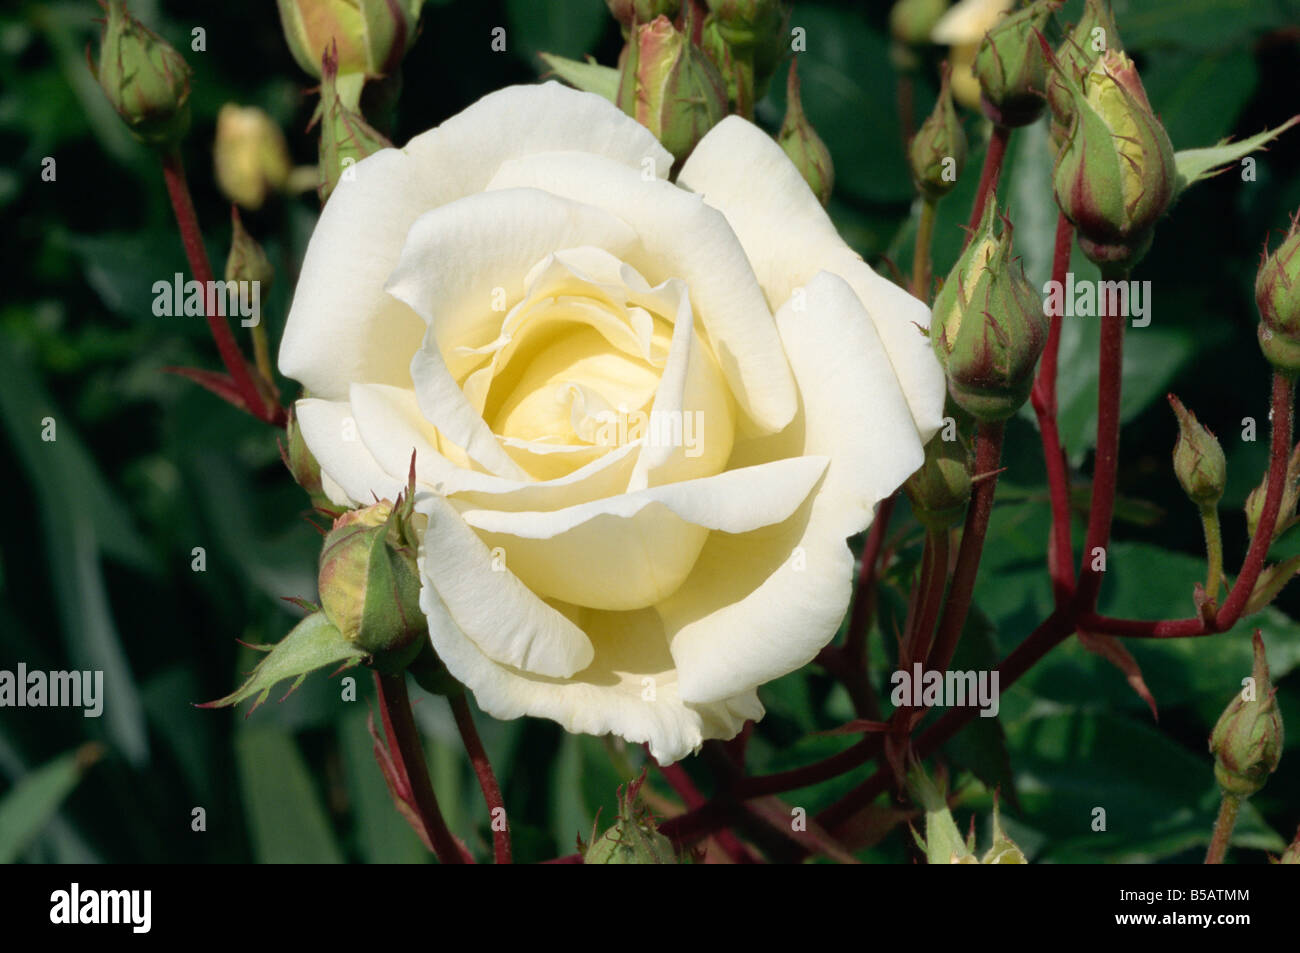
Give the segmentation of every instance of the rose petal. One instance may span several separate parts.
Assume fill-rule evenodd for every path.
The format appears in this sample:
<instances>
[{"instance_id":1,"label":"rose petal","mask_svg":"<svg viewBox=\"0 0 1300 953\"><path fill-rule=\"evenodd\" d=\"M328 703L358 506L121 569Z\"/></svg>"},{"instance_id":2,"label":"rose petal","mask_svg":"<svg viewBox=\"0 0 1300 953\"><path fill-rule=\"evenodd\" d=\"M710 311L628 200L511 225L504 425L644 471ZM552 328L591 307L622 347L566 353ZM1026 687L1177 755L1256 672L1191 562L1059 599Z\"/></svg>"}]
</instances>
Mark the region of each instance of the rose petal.
<instances>
[{"instance_id":1,"label":"rose petal","mask_svg":"<svg viewBox=\"0 0 1300 953\"><path fill-rule=\"evenodd\" d=\"M446 500L434 494L417 498L416 510L428 517L428 526L422 537L421 566L426 588L433 587L461 630L490 660L547 677L566 678L590 665L594 650L586 634L519 581L502 560L465 524Z\"/></svg>"},{"instance_id":2,"label":"rose petal","mask_svg":"<svg viewBox=\"0 0 1300 953\"><path fill-rule=\"evenodd\" d=\"M697 146L677 177L679 184L701 195L708 204L722 211L741 242L772 308L785 304L795 290L806 285L818 270L832 271L846 280L860 299L887 350L894 375L900 381L922 441L927 441L942 425L946 382L927 337L920 331L929 327L930 313L924 304L870 268L841 238L814 194L781 148L758 127L734 115L715 126Z\"/></svg>"},{"instance_id":3,"label":"rose petal","mask_svg":"<svg viewBox=\"0 0 1300 953\"><path fill-rule=\"evenodd\" d=\"M745 253L723 216L696 197L662 180L646 180L628 168L596 155L558 152L534 155L503 163L488 188L539 188L608 210L631 225L640 237L640 247L625 257L652 284L678 277L687 284L696 318L715 353L738 404L761 433L778 431L792 418L796 401L794 387L766 302Z\"/></svg>"},{"instance_id":4,"label":"rose petal","mask_svg":"<svg viewBox=\"0 0 1300 953\"><path fill-rule=\"evenodd\" d=\"M669 635L671 651L678 666L682 697L694 702L713 701L776 678L805 665L836 634L852 592L853 556L845 540L869 526L874 506L920 466L924 454L905 399L893 375L885 348L852 289L840 277L821 272L807 284L806 311L797 312L791 303L780 309L776 320L801 392L802 410L787 432L737 445L734 463L800 454L824 454L832 457L821 485L789 520L745 535L711 534L687 583L658 607Z\"/></svg>"},{"instance_id":5,"label":"rose petal","mask_svg":"<svg viewBox=\"0 0 1300 953\"><path fill-rule=\"evenodd\" d=\"M552 719L569 731L595 735L614 734L631 742L648 744L652 756L661 764L668 765L699 749L704 740L733 738L748 720L761 718L765 712L752 688L724 701L703 705L686 705L679 699L675 675L659 619L653 611L618 613L587 611L578 616L596 651L591 665L573 678L562 682L535 677L492 662L463 632L432 584L423 586L420 605L428 618L433 646L451 674L473 692L478 705L491 716L505 720L527 715Z\"/></svg>"},{"instance_id":6,"label":"rose petal","mask_svg":"<svg viewBox=\"0 0 1300 953\"><path fill-rule=\"evenodd\" d=\"M512 570L533 590L547 597L598 609L625 610L640 608L666 598L688 577L710 530L740 534L787 519L799 506L827 467L826 457L804 456L612 497L554 511L509 513L478 509L465 510L461 515L490 545L501 547Z\"/></svg>"}]
</instances>

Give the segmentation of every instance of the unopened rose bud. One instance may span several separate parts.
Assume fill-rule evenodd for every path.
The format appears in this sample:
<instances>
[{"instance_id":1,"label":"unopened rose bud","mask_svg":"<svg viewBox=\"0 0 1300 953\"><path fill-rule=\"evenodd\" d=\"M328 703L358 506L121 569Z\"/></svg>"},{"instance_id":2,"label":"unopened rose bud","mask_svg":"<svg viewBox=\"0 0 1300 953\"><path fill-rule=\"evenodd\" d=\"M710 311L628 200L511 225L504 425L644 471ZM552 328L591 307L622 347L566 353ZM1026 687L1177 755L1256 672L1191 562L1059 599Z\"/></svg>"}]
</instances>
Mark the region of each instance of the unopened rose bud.
<instances>
[{"instance_id":1,"label":"unopened rose bud","mask_svg":"<svg viewBox=\"0 0 1300 953\"><path fill-rule=\"evenodd\" d=\"M953 103L949 65L945 63L942 69L942 81L939 96L934 109L924 122L910 144L908 154L914 183L921 194L932 201L941 198L954 188L966 161L967 139Z\"/></svg>"},{"instance_id":2,"label":"unopened rose bud","mask_svg":"<svg viewBox=\"0 0 1300 953\"><path fill-rule=\"evenodd\" d=\"M891 34L895 40L908 46L921 46L929 43L931 32L947 10L949 5L949 0L897 0L891 9L889 19Z\"/></svg>"},{"instance_id":3,"label":"unopened rose bud","mask_svg":"<svg viewBox=\"0 0 1300 953\"><path fill-rule=\"evenodd\" d=\"M339 95L335 62L328 50L322 61L323 71L320 102L312 122L320 125L319 166L320 184L317 190L323 203L342 180L350 173L350 167L367 156L392 144L388 139L368 124L360 114L348 106Z\"/></svg>"},{"instance_id":4,"label":"unopened rose bud","mask_svg":"<svg viewBox=\"0 0 1300 953\"><path fill-rule=\"evenodd\" d=\"M1281 503L1274 532L1274 538L1281 534L1288 522L1296 515L1297 506L1300 502L1300 445L1293 450L1288 462ZM1262 515L1269 482L1266 472L1262 481L1248 496L1244 506L1249 536L1254 537Z\"/></svg>"},{"instance_id":5,"label":"unopened rose bud","mask_svg":"<svg viewBox=\"0 0 1300 953\"><path fill-rule=\"evenodd\" d=\"M639 781L629 782L626 791L620 791L618 818L598 839L593 829L593 839L584 852L584 864L676 864L678 859L669 838L659 832L649 811L640 800L639 791L644 780L643 776Z\"/></svg>"},{"instance_id":6,"label":"unopened rose bud","mask_svg":"<svg viewBox=\"0 0 1300 953\"><path fill-rule=\"evenodd\" d=\"M789 37L784 28L787 12L777 0L710 0L709 9L699 41L703 49L722 75L727 89L729 101L739 114L752 117L755 103L765 95L773 73L789 49Z\"/></svg>"},{"instance_id":7,"label":"unopened rose bud","mask_svg":"<svg viewBox=\"0 0 1300 953\"><path fill-rule=\"evenodd\" d=\"M386 500L338 516L324 542L320 560L319 588L322 611L345 638L374 656L374 667L390 671L403 671L427 639L427 623L419 607L420 578L416 563L418 543L411 525L412 511L409 494L395 506Z\"/></svg>"},{"instance_id":8,"label":"unopened rose bud","mask_svg":"<svg viewBox=\"0 0 1300 953\"><path fill-rule=\"evenodd\" d=\"M971 493L971 462L967 448L960 440L949 441L934 437L926 444L923 464L903 485L917 519L928 529L937 532L945 531L958 523L963 515Z\"/></svg>"},{"instance_id":9,"label":"unopened rose bud","mask_svg":"<svg viewBox=\"0 0 1300 953\"><path fill-rule=\"evenodd\" d=\"M1047 81L1047 99L1057 123L1066 130L1070 127L1073 114L1073 99L1069 88L1081 88L1082 80L1101 56L1108 50L1124 51L1109 0L1086 0L1084 11L1080 21L1072 27L1055 51L1055 58L1059 69L1050 69Z\"/></svg>"},{"instance_id":10,"label":"unopened rose bud","mask_svg":"<svg viewBox=\"0 0 1300 953\"><path fill-rule=\"evenodd\" d=\"M1226 481L1226 458L1218 440L1172 393L1167 397L1178 420L1179 432L1173 452L1173 463L1175 474L1186 495L1199 506L1214 506L1222 496Z\"/></svg>"},{"instance_id":11,"label":"unopened rose bud","mask_svg":"<svg viewBox=\"0 0 1300 953\"><path fill-rule=\"evenodd\" d=\"M942 778L937 782L931 779L918 761L909 768L906 779L908 791L913 800L923 810L925 821L924 839L913 830L914 838L931 865L977 863L970 846L960 833L947 804L946 786Z\"/></svg>"},{"instance_id":12,"label":"unopened rose bud","mask_svg":"<svg viewBox=\"0 0 1300 953\"><path fill-rule=\"evenodd\" d=\"M289 423L285 423L285 441L279 450L279 454L297 484L303 488L312 499L312 506L336 516L341 516L343 512L330 501L321 482L321 468L303 438L303 431L298 424L298 416L290 405L289 412Z\"/></svg>"},{"instance_id":13,"label":"unopened rose bud","mask_svg":"<svg viewBox=\"0 0 1300 953\"><path fill-rule=\"evenodd\" d=\"M1258 329L1258 336L1264 355L1275 368L1290 375L1300 372L1300 213L1298 213L1281 245L1264 260L1258 272L1255 287L1256 300L1261 319Z\"/></svg>"},{"instance_id":14,"label":"unopened rose bud","mask_svg":"<svg viewBox=\"0 0 1300 953\"><path fill-rule=\"evenodd\" d=\"M797 61L792 61L788 75L787 90L787 109L784 121L778 135L778 141L824 207L828 203L833 189L834 169L829 151L808 120L803 110L800 95L800 88L796 67Z\"/></svg>"},{"instance_id":15,"label":"unopened rose bud","mask_svg":"<svg viewBox=\"0 0 1300 953\"><path fill-rule=\"evenodd\" d=\"M110 0L102 37L97 79L108 99L136 138L153 147L163 149L173 146L183 137L189 126L190 67L176 50L129 14L122 0Z\"/></svg>"},{"instance_id":16,"label":"unopened rose bud","mask_svg":"<svg viewBox=\"0 0 1300 953\"><path fill-rule=\"evenodd\" d=\"M606 0L610 13L624 29L624 36L633 24L646 24L660 16L675 19L681 7L681 0Z\"/></svg>"},{"instance_id":17,"label":"unopened rose bud","mask_svg":"<svg viewBox=\"0 0 1300 953\"><path fill-rule=\"evenodd\" d=\"M976 55L974 67L982 92L981 104L985 114L997 124L1012 127L1029 125L1040 116L1045 106L1048 66L1046 55L1039 37L1049 18L1060 4L1054 0L1039 0L998 22L986 35Z\"/></svg>"},{"instance_id":18,"label":"unopened rose bud","mask_svg":"<svg viewBox=\"0 0 1300 953\"><path fill-rule=\"evenodd\" d=\"M761 35L771 31L778 26L782 18L782 12L779 0L706 0L710 14L717 19L727 40L733 43L756 43Z\"/></svg>"},{"instance_id":19,"label":"unopened rose bud","mask_svg":"<svg viewBox=\"0 0 1300 953\"><path fill-rule=\"evenodd\" d=\"M283 133L264 111L256 107L242 107L229 103L222 106L218 114L214 151L214 168L218 186L227 198L246 209L257 210L263 205L269 193L284 188L290 176L291 162Z\"/></svg>"},{"instance_id":20,"label":"unopened rose bud","mask_svg":"<svg viewBox=\"0 0 1300 953\"><path fill-rule=\"evenodd\" d=\"M1057 204L1078 230L1081 249L1096 263L1132 267L1148 249L1155 223L1167 209L1173 197L1177 172L1170 138L1151 108L1135 66L1125 54L1111 49L1099 59L1077 88L1069 87L1075 110L1066 142L1058 154L1053 180Z\"/></svg>"},{"instance_id":21,"label":"unopened rose bud","mask_svg":"<svg viewBox=\"0 0 1300 953\"><path fill-rule=\"evenodd\" d=\"M990 198L982 222L947 278L934 304L930 340L948 381L950 395L964 410L984 422L1010 417L1027 399L1038 359L1046 342L1048 323L1039 298L1025 276L1020 260L1012 258L1011 228L1007 222L1000 233L995 198Z\"/></svg>"},{"instance_id":22,"label":"unopened rose bud","mask_svg":"<svg viewBox=\"0 0 1300 953\"><path fill-rule=\"evenodd\" d=\"M1284 743L1283 725L1270 679L1263 641L1257 629L1253 637L1254 659L1251 685L1235 696L1216 724L1211 735L1209 746L1215 757L1215 777L1224 792L1240 797L1248 797L1260 790L1279 763Z\"/></svg>"},{"instance_id":23,"label":"unopened rose bud","mask_svg":"<svg viewBox=\"0 0 1300 953\"><path fill-rule=\"evenodd\" d=\"M651 131L680 163L710 129L727 114L727 90L721 75L710 59L666 18L661 16L649 23L639 26L635 36L629 40L621 67L618 104Z\"/></svg>"},{"instance_id":24,"label":"unopened rose bud","mask_svg":"<svg viewBox=\"0 0 1300 953\"><path fill-rule=\"evenodd\" d=\"M322 57L332 43L337 44L339 74L357 73L369 77L387 76L394 71L414 41L420 12L425 0L278 0L282 28L291 53L304 71L316 78L322 78Z\"/></svg>"}]
</instances>

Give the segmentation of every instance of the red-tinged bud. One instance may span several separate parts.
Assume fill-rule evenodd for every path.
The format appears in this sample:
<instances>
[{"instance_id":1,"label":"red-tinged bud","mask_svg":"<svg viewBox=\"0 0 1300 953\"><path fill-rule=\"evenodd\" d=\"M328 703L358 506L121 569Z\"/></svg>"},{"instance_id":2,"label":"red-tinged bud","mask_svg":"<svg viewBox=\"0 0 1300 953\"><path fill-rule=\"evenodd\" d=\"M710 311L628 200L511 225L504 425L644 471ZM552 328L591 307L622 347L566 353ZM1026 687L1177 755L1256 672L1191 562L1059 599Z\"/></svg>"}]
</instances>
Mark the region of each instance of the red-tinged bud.
<instances>
[{"instance_id":1,"label":"red-tinged bud","mask_svg":"<svg viewBox=\"0 0 1300 953\"><path fill-rule=\"evenodd\" d=\"M1224 792L1239 797L1249 797L1261 789L1280 761L1284 744L1283 724L1270 679L1263 641L1257 629L1253 637L1254 661L1251 679L1226 708L1213 730L1209 744L1211 752L1215 755L1215 776Z\"/></svg>"},{"instance_id":2,"label":"red-tinged bud","mask_svg":"<svg viewBox=\"0 0 1300 953\"><path fill-rule=\"evenodd\" d=\"M1068 137L1057 158L1053 184L1058 205L1078 230L1081 249L1096 263L1131 268L1149 248L1155 223L1166 211L1174 195L1177 173L1173 150L1167 134L1151 108L1134 64L1124 53L1110 49L1083 78L1081 87L1067 89L1075 106Z\"/></svg>"},{"instance_id":3,"label":"red-tinged bud","mask_svg":"<svg viewBox=\"0 0 1300 953\"><path fill-rule=\"evenodd\" d=\"M1222 496L1226 481L1226 458L1218 440L1173 394L1169 394L1168 399L1179 423L1179 434L1173 452L1173 465L1178 481L1189 498L1200 506L1214 506Z\"/></svg>"},{"instance_id":4,"label":"red-tinged bud","mask_svg":"<svg viewBox=\"0 0 1300 953\"><path fill-rule=\"evenodd\" d=\"M283 31L290 50L298 64L311 76L322 79L322 57L332 44L336 44L339 73L375 77L388 75L394 71L414 41L423 0L277 0Z\"/></svg>"},{"instance_id":5,"label":"red-tinged bud","mask_svg":"<svg viewBox=\"0 0 1300 953\"><path fill-rule=\"evenodd\" d=\"M800 94L800 87L796 69L797 61L792 61L788 75L786 115L778 135L778 141L824 207L829 201L834 186L834 167L829 151L803 112Z\"/></svg>"},{"instance_id":6,"label":"red-tinged bud","mask_svg":"<svg viewBox=\"0 0 1300 953\"><path fill-rule=\"evenodd\" d=\"M631 25L648 23L660 16L675 19L681 7L681 0L606 0L610 13L624 29L625 37Z\"/></svg>"},{"instance_id":7,"label":"red-tinged bud","mask_svg":"<svg viewBox=\"0 0 1300 953\"><path fill-rule=\"evenodd\" d=\"M726 115L728 98L725 82L711 60L666 18L661 16L649 23L638 26L636 35L629 40L621 67L618 105L652 132L679 162L685 159L707 132Z\"/></svg>"},{"instance_id":8,"label":"red-tinged bud","mask_svg":"<svg viewBox=\"0 0 1300 953\"><path fill-rule=\"evenodd\" d=\"M1109 50L1124 51L1109 0L1086 0L1083 16L1070 30L1055 52L1056 62L1060 69L1049 69L1047 92L1048 102L1058 124L1066 130L1070 127L1073 115L1073 98L1070 93L1070 87L1081 89L1083 77L1090 71L1099 58Z\"/></svg>"},{"instance_id":9,"label":"red-tinged bud","mask_svg":"<svg viewBox=\"0 0 1300 953\"><path fill-rule=\"evenodd\" d=\"M940 93L934 109L924 122L908 147L908 155L914 182L919 192L932 201L941 198L953 189L964 167L967 153L967 139L954 105L950 79L950 69L946 61L942 68L942 80Z\"/></svg>"},{"instance_id":10,"label":"red-tinged bud","mask_svg":"<svg viewBox=\"0 0 1300 953\"><path fill-rule=\"evenodd\" d=\"M1012 257L1011 227L1007 222L999 233L995 198L990 199L980 226L970 239L969 245L948 276L934 304L930 335L932 346L948 379L950 395L964 410L982 421L1002 420L1013 415L1028 397L1036 364L1046 341L1048 324L1041 301L1026 278L1020 261Z\"/></svg>"},{"instance_id":11,"label":"red-tinged bud","mask_svg":"<svg viewBox=\"0 0 1300 953\"><path fill-rule=\"evenodd\" d=\"M190 120L189 98L191 70L176 49L128 14L123 0L111 0L106 9L107 16L101 40L101 50L97 73L98 82L112 105L137 139L155 148L166 149L178 143L188 129Z\"/></svg>"},{"instance_id":12,"label":"red-tinged bud","mask_svg":"<svg viewBox=\"0 0 1300 953\"><path fill-rule=\"evenodd\" d=\"M1300 499L1300 446L1292 452L1288 462L1281 504L1274 532L1274 538L1280 535L1289 525L1290 520L1295 516ZM1244 506L1249 536L1254 537L1262 515L1269 482L1268 474L1265 473L1263 480L1248 496Z\"/></svg>"},{"instance_id":13,"label":"red-tinged bud","mask_svg":"<svg viewBox=\"0 0 1300 953\"><path fill-rule=\"evenodd\" d=\"M1059 5L1058 0L1039 0L999 21L987 34L976 55L974 67L982 92L981 103L984 113L997 124L1012 127L1029 125L1041 115L1045 106L1048 66L1046 54L1039 37L1049 18Z\"/></svg>"},{"instance_id":14,"label":"red-tinged bud","mask_svg":"<svg viewBox=\"0 0 1300 953\"><path fill-rule=\"evenodd\" d=\"M1261 347L1266 357L1275 368L1291 375L1300 372L1300 213L1298 213L1281 245L1264 260L1258 272L1255 288L1256 300L1261 317L1258 332Z\"/></svg>"}]
</instances>

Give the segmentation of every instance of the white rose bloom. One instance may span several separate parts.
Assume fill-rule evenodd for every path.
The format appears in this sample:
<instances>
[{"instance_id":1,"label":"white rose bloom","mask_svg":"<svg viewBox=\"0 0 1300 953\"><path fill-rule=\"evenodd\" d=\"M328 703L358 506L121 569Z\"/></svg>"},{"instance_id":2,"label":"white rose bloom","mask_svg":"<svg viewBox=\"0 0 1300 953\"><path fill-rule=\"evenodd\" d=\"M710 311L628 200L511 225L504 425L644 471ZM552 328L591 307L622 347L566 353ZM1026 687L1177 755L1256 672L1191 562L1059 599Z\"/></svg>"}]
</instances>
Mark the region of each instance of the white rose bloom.
<instances>
[{"instance_id":1,"label":"white rose bloom","mask_svg":"<svg viewBox=\"0 0 1300 953\"><path fill-rule=\"evenodd\" d=\"M399 149L386 149L357 163L328 201L308 248L280 352L280 369L306 387L295 411L332 500L354 505L397 496L416 452L417 510L429 517L421 548L422 602L436 653L486 712L500 718L547 716L571 730L646 742L659 762L670 763L763 715L756 687L807 664L834 636L850 601L855 563L846 539L868 527L875 506L922 463L922 445L941 425L945 381L924 334L929 310L869 267L843 242L799 173L769 136L741 118L727 118L703 139L674 183L666 179L672 159L647 130L599 96L550 84L501 89Z\"/></svg>"}]
</instances>

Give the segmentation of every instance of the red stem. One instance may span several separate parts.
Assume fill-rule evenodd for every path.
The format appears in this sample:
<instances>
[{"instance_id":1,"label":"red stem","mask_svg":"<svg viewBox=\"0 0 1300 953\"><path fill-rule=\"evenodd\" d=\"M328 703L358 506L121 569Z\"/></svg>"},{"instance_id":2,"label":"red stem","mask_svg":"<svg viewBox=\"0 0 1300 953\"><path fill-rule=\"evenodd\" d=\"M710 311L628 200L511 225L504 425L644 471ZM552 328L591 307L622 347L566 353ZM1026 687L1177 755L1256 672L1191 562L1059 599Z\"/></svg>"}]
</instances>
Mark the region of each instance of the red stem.
<instances>
[{"instance_id":1,"label":"red stem","mask_svg":"<svg viewBox=\"0 0 1300 953\"><path fill-rule=\"evenodd\" d=\"M1005 426L1002 420L990 423L981 423L977 432L975 472L979 479L974 485L946 603L929 660L929 669L945 672L958 644L971 605L976 577L991 513L1000 463Z\"/></svg>"},{"instance_id":2,"label":"red stem","mask_svg":"<svg viewBox=\"0 0 1300 953\"><path fill-rule=\"evenodd\" d=\"M1048 557L1048 567L1053 586L1055 605L1063 606L1073 593L1075 584L1071 531L1070 482L1067 460L1061 443L1057 417L1057 372L1062 319L1059 313L1049 317L1049 333L1031 394L1031 401L1038 420L1050 495L1052 516ZM1057 226L1051 279L1063 288L1068 270L1073 239L1073 227L1064 214L1059 214Z\"/></svg>"},{"instance_id":3,"label":"red stem","mask_svg":"<svg viewBox=\"0 0 1300 953\"><path fill-rule=\"evenodd\" d=\"M508 815L506 811L498 782L473 720L466 696L462 693L451 699L451 706L456 724L472 764L488 808L494 846L494 857L497 864L512 864L512 850ZM501 812L499 816L505 823L498 830L497 809Z\"/></svg>"},{"instance_id":4,"label":"red stem","mask_svg":"<svg viewBox=\"0 0 1300 953\"><path fill-rule=\"evenodd\" d=\"M1102 570L1093 568L1097 550L1104 554L1109 544L1117 482L1123 332L1125 319L1123 315L1101 315L1097 440L1089 517L1077 594L1080 613L1095 610L1102 580ZM1126 280L1128 271L1122 270L1112 274L1102 273L1107 279Z\"/></svg>"},{"instance_id":5,"label":"red stem","mask_svg":"<svg viewBox=\"0 0 1300 953\"><path fill-rule=\"evenodd\" d=\"M195 279L206 288L213 277L179 151L174 148L163 155L162 162L164 179L189 265ZM286 418L283 408L266 400L259 389L223 315L206 312L205 317L223 363L248 412L259 419L277 426L283 426Z\"/></svg>"},{"instance_id":6,"label":"red stem","mask_svg":"<svg viewBox=\"0 0 1300 953\"><path fill-rule=\"evenodd\" d=\"M376 673L376 682L384 727L391 754L398 769L405 775L414 799L414 804L439 861L443 863L464 863L465 859L458 844L445 823L430 781L422 744L413 719L404 672L388 675Z\"/></svg>"},{"instance_id":7,"label":"red stem","mask_svg":"<svg viewBox=\"0 0 1300 953\"><path fill-rule=\"evenodd\" d=\"M989 195L997 190L1011 131L1010 127L995 124L985 155L977 193L968 225L966 240L967 244L982 219Z\"/></svg>"},{"instance_id":8,"label":"red stem","mask_svg":"<svg viewBox=\"0 0 1300 953\"><path fill-rule=\"evenodd\" d=\"M909 670L913 662L924 660L928 655L940 609L944 602L944 592L947 584L949 556L949 533L947 529L927 532L923 554L921 575L917 586L918 602L916 616L904 640L904 654L900 662L900 669Z\"/></svg>"},{"instance_id":9,"label":"red stem","mask_svg":"<svg viewBox=\"0 0 1300 953\"><path fill-rule=\"evenodd\" d=\"M666 767L655 762L661 772L670 785L682 798L688 809L694 809L703 806L708 800L698 789L679 761ZM729 830L722 829L712 833L712 838L727 856L734 862L740 864L749 864L758 863L757 857Z\"/></svg>"}]
</instances>

